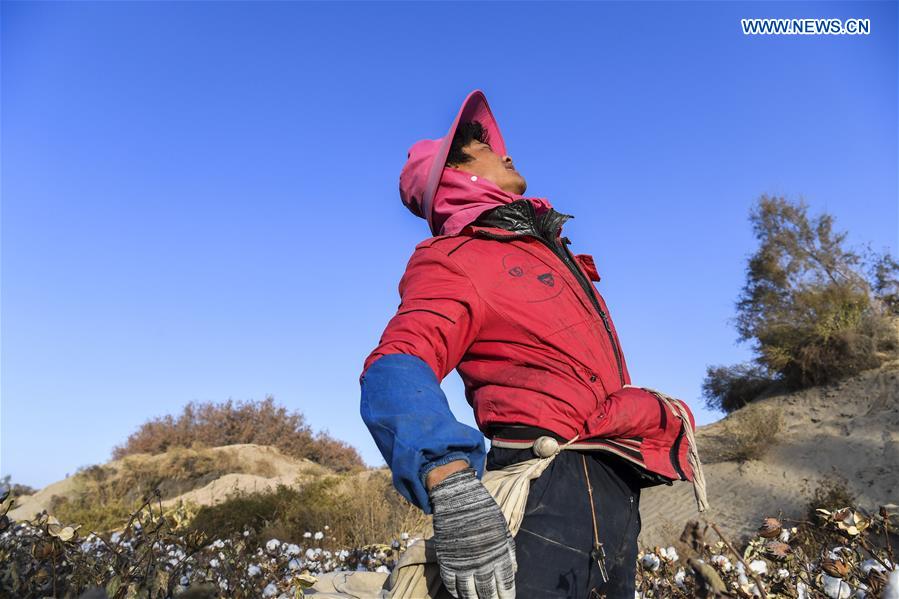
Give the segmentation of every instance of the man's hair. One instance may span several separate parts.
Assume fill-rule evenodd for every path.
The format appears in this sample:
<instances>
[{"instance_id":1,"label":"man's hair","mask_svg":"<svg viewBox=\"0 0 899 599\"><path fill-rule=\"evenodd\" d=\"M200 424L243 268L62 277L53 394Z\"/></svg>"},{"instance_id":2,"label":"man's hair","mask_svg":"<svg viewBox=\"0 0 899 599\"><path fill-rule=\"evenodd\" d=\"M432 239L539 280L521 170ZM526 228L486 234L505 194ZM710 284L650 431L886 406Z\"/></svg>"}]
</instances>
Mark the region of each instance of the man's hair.
<instances>
[{"instance_id":1,"label":"man's hair","mask_svg":"<svg viewBox=\"0 0 899 599\"><path fill-rule=\"evenodd\" d=\"M446 162L447 165L460 165L471 161L472 157L464 152L462 148L468 145L474 140L489 144L488 132L479 121L471 121L473 122L460 123L455 133Z\"/></svg>"}]
</instances>

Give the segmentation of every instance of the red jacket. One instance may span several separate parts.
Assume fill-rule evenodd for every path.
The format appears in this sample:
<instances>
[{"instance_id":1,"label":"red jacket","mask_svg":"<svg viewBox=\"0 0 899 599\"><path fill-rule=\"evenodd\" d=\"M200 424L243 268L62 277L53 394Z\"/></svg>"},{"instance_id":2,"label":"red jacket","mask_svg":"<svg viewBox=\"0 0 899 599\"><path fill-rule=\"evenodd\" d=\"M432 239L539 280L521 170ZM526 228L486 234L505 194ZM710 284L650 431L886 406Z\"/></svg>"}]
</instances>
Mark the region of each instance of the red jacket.
<instances>
[{"instance_id":1,"label":"red jacket","mask_svg":"<svg viewBox=\"0 0 899 599\"><path fill-rule=\"evenodd\" d=\"M455 367L460 374L479 429L490 439L502 425L524 425L548 430L563 438L591 439L632 462L666 478L692 480L684 434L676 415L652 392L631 386L625 357L605 301L592 282L601 281L590 255L572 255L564 238L557 237L566 216L552 211L557 218L543 237L526 233L526 228L468 225L455 235L437 236L423 241L415 249L399 285L401 304L386 328L379 343L365 361L364 370L382 355L398 353L418 356L430 366L440 381ZM536 228L538 220L531 203L523 199L505 207Z\"/></svg>"}]
</instances>

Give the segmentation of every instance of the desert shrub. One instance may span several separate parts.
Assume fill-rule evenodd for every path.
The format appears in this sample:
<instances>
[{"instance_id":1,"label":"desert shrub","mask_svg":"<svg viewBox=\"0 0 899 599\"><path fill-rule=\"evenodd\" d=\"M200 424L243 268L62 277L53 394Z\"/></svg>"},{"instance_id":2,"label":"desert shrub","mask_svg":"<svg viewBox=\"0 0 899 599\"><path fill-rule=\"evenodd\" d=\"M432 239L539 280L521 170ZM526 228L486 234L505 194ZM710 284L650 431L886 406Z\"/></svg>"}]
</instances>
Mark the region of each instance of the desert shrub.
<instances>
[{"instance_id":1,"label":"desert shrub","mask_svg":"<svg viewBox=\"0 0 899 599\"><path fill-rule=\"evenodd\" d=\"M210 447L248 443L275 446L289 456L309 459L339 472L364 469L364 462L353 447L322 432L314 434L300 412L289 412L282 406L277 406L270 395L265 400L244 402L229 400L221 404L192 402L186 405L179 416L166 415L145 423L120 446L113 449L113 457L118 458L137 453L159 454L173 447L190 447L197 445Z\"/></svg>"},{"instance_id":2,"label":"desert shrub","mask_svg":"<svg viewBox=\"0 0 899 599\"><path fill-rule=\"evenodd\" d=\"M709 366L702 388L702 393L706 401L706 406L712 409L719 409L729 413L744 406L760 397L767 391L776 388L778 381L771 377L765 369L756 364L744 363L733 366Z\"/></svg>"},{"instance_id":3,"label":"desert shrub","mask_svg":"<svg viewBox=\"0 0 899 599\"><path fill-rule=\"evenodd\" d=\"M120 526L128 519L128 515L133 511L134 504L118 498L109 499L102 503L91 501L87 495L79 495L74 498L54 495L51 499L47 511L62 521L83 526L85 530L100 532L108 532Z\"/></svg>"},{"instance_id":4,"label":"desert shrub","mask_svg":"<svg viewBox=\"0 0 899 599\"><path fill-rule=\"evenodd\" d=\"M310 482L300 488L279 485L276 489L264 492L236 492L217 504L200 508L190 525L192 530L206 534L226 535L249 529L263 538L274 538L303 544L305 533L327 531L327 544L358 546L398 537L402 532L420 532L427 528L427 519L418 508L411 505L395 491L386 471L373 471L359 475L341 475L327 476Z\"/></svg>"},{"instance_id":5,"label":"desert shrub","mask_svg":"<svg viewBox=\"0 0 899 599\"><path fill-rule=\"evenodd\" d=\"M869 248L868 253L869 275L875 295L884 306L887 312L892 315L899 315L899 263L888 253L878 254Z\"/></svg>"},{"instance_id":6,"label":"desert shrub","mask_svg":"<svg viewBox=\"0 0 899 599\"><path fill-rule=\"evenodd\" d=\"M783 417L780 411L771 407L754 406L730 417L724 422L724 442L719 452L718 459L744 461L757 459L761 458L776 441L783 426Z\"/></svg>"},{"instance_id":7,"label":"desert shrub","mask_svg":"<svg viewBox=\"0 0 899 599\"><path fill-rule=\"evenodd\" d=\"M756 355L751 366L709 367L703 391L710 406L730 411L763 394L764 378L781 381L790 391L830 383L878 366L899 353L899 337L891 320L899 308L899 264L886 252L880 255L869 249L865 257L845 246L846 232L835 232L833 217L826 213L810 219L805 202L790 202L782 198L762 196L749 216L759 247L748 260L746 280L737 303L736 325L740 341L751 341Z\"/></svg>"}]
</instances>

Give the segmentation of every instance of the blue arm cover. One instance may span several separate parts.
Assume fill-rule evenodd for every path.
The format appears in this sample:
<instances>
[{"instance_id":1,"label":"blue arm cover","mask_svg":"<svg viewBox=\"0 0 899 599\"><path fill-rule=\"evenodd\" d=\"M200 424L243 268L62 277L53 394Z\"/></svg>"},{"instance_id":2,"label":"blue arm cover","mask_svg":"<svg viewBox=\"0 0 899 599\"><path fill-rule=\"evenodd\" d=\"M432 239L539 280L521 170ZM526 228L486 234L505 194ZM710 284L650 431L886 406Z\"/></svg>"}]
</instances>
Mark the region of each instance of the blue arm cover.
<instances>
[{"instance_id":1,"label":"blue arm cover","mask_svg":"<svg viewBox=\"0 0 899 599\"><path fill-rule=\"evenodd\" d=\"M465 460L476 470L478 478L482 476L486 453L483 435L475 429L458 422L452 414L445 396L434 373L425 361L415 356L403 354L389 354L379 358L370 365L361 378L361 415L393 474L393 482L399 493L427 514L431 513L429 497L424 484L425 477L432 468L457 460Z\"/></svg>"}]
</instances>

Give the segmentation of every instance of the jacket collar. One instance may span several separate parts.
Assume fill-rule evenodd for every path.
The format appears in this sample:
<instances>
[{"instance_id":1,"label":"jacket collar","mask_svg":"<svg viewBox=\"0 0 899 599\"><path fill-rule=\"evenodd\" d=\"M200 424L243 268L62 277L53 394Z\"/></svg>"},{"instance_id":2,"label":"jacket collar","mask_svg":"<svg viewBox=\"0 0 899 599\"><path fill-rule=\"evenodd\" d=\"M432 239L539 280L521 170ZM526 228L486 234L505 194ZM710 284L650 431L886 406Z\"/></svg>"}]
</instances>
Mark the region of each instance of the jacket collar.
<instances>
[{"instance_id":1,"label":"jacket collar","mask_svg":"<svg viewBox=\"0 0 899 599\"><path fill-rule=\"evenodd\" d=\"M498 228L514 234L525 234L543 238L547 241L553 242L559 237L563 223L574 216L561 213L551 208L538 214L532 202L525 199L521 199L502 205L484 212L473 222L469 226L475 229L482 227L489 228Z\"/></svg>"}]
</instances>

